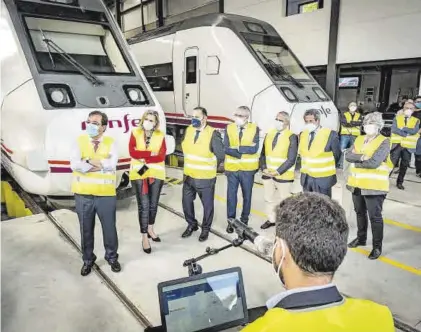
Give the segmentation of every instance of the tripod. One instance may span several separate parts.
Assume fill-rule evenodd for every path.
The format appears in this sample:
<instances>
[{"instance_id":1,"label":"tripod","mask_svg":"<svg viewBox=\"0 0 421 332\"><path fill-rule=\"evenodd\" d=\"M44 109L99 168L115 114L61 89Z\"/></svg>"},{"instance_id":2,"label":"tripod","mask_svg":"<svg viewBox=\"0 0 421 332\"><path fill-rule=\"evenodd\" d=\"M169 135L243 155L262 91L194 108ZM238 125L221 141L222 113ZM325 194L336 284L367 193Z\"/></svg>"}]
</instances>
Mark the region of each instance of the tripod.
<instances>
[{"instance_id":1,"label":"tripod","mask_svg":"<svg viewBox=\"0 0 421 332\"><path fill-rule=\"evenodd\" d=\"M237 247L243 244L245 238L239 237L235 239L231 242L231 243L220 248L216 248L216 249L208 247L206 249L206 253L200 256L186 260L183 264L184 267L188 267L188 272L189 276L199 275L202 274L203 270L202 268L197 262L205 258L210 256L215 255L222 251L232 247Z\"/></svg>"}]
</instances>

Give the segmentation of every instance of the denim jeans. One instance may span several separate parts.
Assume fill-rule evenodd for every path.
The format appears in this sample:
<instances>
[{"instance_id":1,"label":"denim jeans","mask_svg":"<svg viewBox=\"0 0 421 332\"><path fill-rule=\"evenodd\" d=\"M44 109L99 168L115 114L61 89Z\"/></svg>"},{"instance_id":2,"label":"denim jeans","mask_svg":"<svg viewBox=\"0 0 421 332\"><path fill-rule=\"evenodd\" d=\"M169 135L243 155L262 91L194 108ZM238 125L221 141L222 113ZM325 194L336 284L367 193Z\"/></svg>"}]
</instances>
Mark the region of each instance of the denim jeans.
<instances>
[{"instance_id":1,"label":"denim jeans","mask_svg":"<svg viewBox=\"0 0 421 332\"><path fill-rule=\"evenodd\" d=\"M244 171L230 172L226 171L227 179L227 219L236 218L237 202L238 188L241 187L242 194L243 198L243 207L241 217L241 221L246 224L248 224L249 217L251 208L252 194L252 190L254 182L255 171Z\"/></svg>"},{"instance_id":2,"label":"denim jeans","mask_svg":"<svg viewBox=\"0 0 421 332\"><path fill-rule=\"evenodd\" d=\"M356 136L348 135L342 135L340 138L340 148L342 152L338 167L338 168L342 168L343 165L344 151L352 146L356 138Z\"/></svg>"}]
</instances>

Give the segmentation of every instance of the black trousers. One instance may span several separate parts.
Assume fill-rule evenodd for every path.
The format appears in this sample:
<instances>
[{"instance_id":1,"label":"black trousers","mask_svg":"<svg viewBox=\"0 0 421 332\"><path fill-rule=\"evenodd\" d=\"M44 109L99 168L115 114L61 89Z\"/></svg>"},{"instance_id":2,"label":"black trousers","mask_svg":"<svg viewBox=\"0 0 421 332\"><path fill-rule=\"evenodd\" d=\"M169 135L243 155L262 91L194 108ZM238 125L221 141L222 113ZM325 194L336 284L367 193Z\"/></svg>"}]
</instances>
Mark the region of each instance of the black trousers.
<instances>
[{"instance_id":1,"label":"black trousers","mask_svg":"<svg viewBox=\"0 0 421 332\"><path fill-rule=\"evenodd\" d=\"M138 215L141 233L148 233L148 225L153 225L155 222L158 209L158 205L161 191L164 183L164 181L159 179L155 179L153 183L148 185L148 194L142 194L143 180L135 180L131 181L133 187L135 191L138 207Z\"/></svg>"},{"instance_id":2,"label":"black trousers","mask_svg":"<svg viewBox=\"0 0 421 332\"><path fill-rule=\"evenodd\" d=\"M405 175L410 164L411 157L411 153L409 152L407 148L403 148L400 144L397 144L391 151L391 160L395 168L397 166L399 159L401 159L399 169L399 174L397 180L397 184L403 184Z\"/></svg>"},{"instance_id":3,"label":"black trousers","mask_svg":"<svg viewBox=\"0 0 421 332\"><path fill-rule=\"evenodd\" d=\"M315 179L309 176L307 176L303 186L303 191L306 192L314 192L322 194L327 196L332 199L332 187L323 187L319 185Z\"/></svg>"},{"instance_id":4,"label":"black trousers","mask_svg":"<svg viewBox=\"0 0 421 332\"><path fill-rule=\"evenodd\" d=\"M184 215L189 227L195 227L199 223L195 217L194 202L198 194L203 206L203 215L202 230L209 231L212 225L214 214L214 198L216 179L194 179L185 175L183 185L182 202Z\"/></svg>"},{"instance_id":5,"label":"black trousers","mask_svg":"<svg viewBox=\"0 0 421 332\"><path fill-rule=\"evenodd\" d=\"M415 155L415 162L416 174L421 174L421 155Z\"/></svg>"},{"instance_id":6,"label":"black trousers","mask_svg":"<svg viewBox=\"0 0 421 332\"><path fill-rule=\"evenodd\" d=\"M361 195L361 191L357 189L352 196L354 205L354 209L356 213L357 219L357 224L358 230L357 235L358 239L362 242L366 242L367 236L368 222L368 218L370 219L373 241L373 248L382 248L383 235L383 231L384 227L382 213L383 203L385 199L386 195Z\"/></svg>"},{"instance_id":7,"label":"black trousers","mask_svg":"<svg viewBox=\"0 0 421 332\"><path fill-rule=\"evenodd\" d=\"M83 254L83 261L87 264L93 264L97 258L94 254L94 241L95 215L97 214L101 223L103 235L103 241L105 249L105 259L109 262L113 262L117 260L118 256L117 252L118 248L118 240L116 228L116 196L101 196L83 195L75 194L75 199L76 211L80 222L81 242L81 246Z\"/></svg>"}]
</instances>

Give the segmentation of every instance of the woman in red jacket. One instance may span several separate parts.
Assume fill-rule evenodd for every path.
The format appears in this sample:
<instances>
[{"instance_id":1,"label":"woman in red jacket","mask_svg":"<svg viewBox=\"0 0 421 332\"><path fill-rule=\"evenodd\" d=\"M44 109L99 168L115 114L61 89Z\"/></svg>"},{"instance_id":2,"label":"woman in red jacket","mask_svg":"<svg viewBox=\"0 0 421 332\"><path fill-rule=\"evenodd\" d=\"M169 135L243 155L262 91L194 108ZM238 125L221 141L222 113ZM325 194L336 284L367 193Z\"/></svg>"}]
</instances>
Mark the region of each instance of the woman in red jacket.
<instances>
[{"instance_id":1,"label":"woman in red jacket","mask_svg":"<svg viewBox=\"0 0 421 332\"><path fill-rule=\"evenodd\" d=\"M165 178L165 159L166 153L165 134L159 130L159 117L156 111L149 110L143 114L140 126L132 131L129 144L129 152L131 157L130 180L135 190L138 207L139 222L142 235L142 246L145 253L151 253L151 248L148 237L155 242L161 242L160 238L155 234L153 227L157 213L160 194Z\"/></svg>"}]
</instances>

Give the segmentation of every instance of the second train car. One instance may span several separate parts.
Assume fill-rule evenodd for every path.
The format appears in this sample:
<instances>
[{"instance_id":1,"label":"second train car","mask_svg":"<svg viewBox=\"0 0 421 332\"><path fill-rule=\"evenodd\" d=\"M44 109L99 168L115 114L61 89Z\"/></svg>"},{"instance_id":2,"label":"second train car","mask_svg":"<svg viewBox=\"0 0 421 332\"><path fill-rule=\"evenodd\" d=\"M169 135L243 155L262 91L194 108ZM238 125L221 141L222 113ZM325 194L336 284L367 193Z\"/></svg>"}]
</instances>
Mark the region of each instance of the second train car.
<instances>
[{"instance_id":1,"label":"second train car","mask_svg":"<svg viewBox=\"0 0 421 332\"><path fill-rule=\"evenodd\" d=\"M268 23L248 17L226 14L209 14L184 20L175 24L129 38L128 42L144 73L165 111L168 125L176 129L182 128L189 124L189 119L195 106L204 106L208 111L210 125L222 129L231 122L230 116L236 107L244 105L251 109L252 119L262 130L262 136L272 125L278 111L287 111L291 116L291 129L296 133L301 132L304 125L303 116L306 109L314 108L321 112L321 125L338 131L339 124L338 111L333 102L289 48L274 28Z\"/></svg>"}]
</instances>

